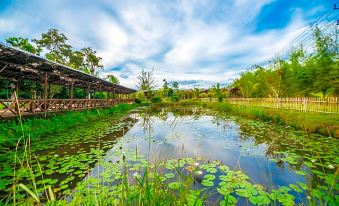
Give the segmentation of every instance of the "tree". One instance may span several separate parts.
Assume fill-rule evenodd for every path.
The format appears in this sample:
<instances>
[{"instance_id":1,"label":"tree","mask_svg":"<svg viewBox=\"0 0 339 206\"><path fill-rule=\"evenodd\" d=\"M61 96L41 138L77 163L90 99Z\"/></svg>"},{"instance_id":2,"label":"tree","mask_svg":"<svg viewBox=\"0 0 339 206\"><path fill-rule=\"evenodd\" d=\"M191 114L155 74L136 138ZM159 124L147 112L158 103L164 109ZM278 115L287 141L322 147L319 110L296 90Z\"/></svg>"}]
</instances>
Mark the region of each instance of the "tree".
<instances>
[{"instance_id":1,"label":"tree","mask_svg":"<svg viewBox=\"0 0 339 206\"><path fill-rule=\"evenodd\" d=\"M168 81L167 83L166 79L163 79L164 84L163 85L163 89L166 90L168 89Z\"/></svg>"},{"instance_id":2,"label":"tree","mask_svg":"<svg viewBox=\"0 0 339 206\"><path fill-rule=\"evenodd\" d=\"M42 39L33 39L33 40L39 48L43 48L47 50L47 52L45 55L47 59L66 65L69 61L70 56L72 53L72 47L65 42L69 39L65 36L65 35L61 33L56 29L49 29L47 33L42 33L41 38Z\"/></svg>"},{"instance_id":3,"label":"tree","mask_svg":"<svg viewBox=\"0 0 339 206\"><path fill-rule=\"evenodd\" d=\"M115 84L119 84L120 83L117 77L111 74L109 74L108 76L107 74L106 80L107 80L112 83Z\"/></svg>"},{"instance_id":4,"label":"tree","mask_svg":"<svg viewBox=\"0 0 339 206\"><path fill-rule=\"evenodd\" d=\"M179 86L178 82L174 81L176 82L173 82L173 88L176 93L179 89Z\"/></svg>"},{"instance_id":5,"label":"tree","mask_svg":"<svg viewBox=\"0 0 339 206\"><path fill-rule=\"evenodd\" d=\"M11 46L16 47L25 51L29 52L33 54L40 55L41 49L40 47L37 47L30 43L28 39L27 38L17 37L10 37L6 39L6 42L11 45Z\"/></svg>"},{"instance_id":6,"label":"tree","mask_svg":"<svg viewBox=\"0 0 339 206\"><path fill-rule=\"evenodd\" d=\"M69 57L69 61L67 65L71 67L72 68L80 70L83 70L84 68L84 54L80 51L73 51L75 52L71 52Z\"/></svg>"},{"instance_id":7,"label":"tree","mask_svg":"<svg viewBox=\"0 0 339 206\"><path fill-rule=\"evenodd\" d=\"M218 84L212 86L212 90L215 97L220 98L221 96L221 94L220 83L216 83Z\"/></svg>"},{"instance_id":8,"label":"tree","mask_svg":"<svg viewBox=\"0 0 339 206\"><path fill-rule=\"evenodd\" d=\"M96 51L92 50L92 48L88 47L86 47L82 49L81 50L84 56L84 64L83 62L84 70L85 72L95 76L97 76L96 69L103 69L103 65L101 63L102 58L96 55Z\"/></svg>"},{"instance_id":9,"label":"tree","mask_svg":"<svg viewBox=\"0 0 339 206\"><path fill-rule=\"evenodd\" d=\"M154 69L153 69L150 71L145 71L143 68L141 72L138 76L137 79L138 88L143 91L150 91L154 89L155 85L155 80L153 74Z\"/></svg>"}]
</instances>

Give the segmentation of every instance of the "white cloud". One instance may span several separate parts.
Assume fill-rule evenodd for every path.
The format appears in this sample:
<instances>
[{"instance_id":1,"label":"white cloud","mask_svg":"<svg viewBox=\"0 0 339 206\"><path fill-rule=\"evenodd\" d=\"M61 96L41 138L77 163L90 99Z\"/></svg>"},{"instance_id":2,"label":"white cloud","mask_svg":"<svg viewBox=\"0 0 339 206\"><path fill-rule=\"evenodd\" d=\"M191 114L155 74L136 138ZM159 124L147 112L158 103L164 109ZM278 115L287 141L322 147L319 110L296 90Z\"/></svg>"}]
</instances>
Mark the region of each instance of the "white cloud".
<instances>
[{"instance_id":1,"label":"white cloud","mask_svg":"<svg viewBox=\"0 0 339 206\"><path fill-rule=\"evenodd\" d=\"M57 1L46 1L38 0L30 4L25 1L21 3L26 9L46 19L46 21L28 15L13 8L9 7L7 13L0 16L0 35L4 34L3 28L10 28L10 35L23 35L36 38L38 33L44 32L52 26L45 21L53 22L58 26L59 30L69 36L70 42L77 49L86 46L92 46L103 59L105 70L101 73L101 77L111 73L128 78L120 78L121 83L134 88L137 75L143 66L150 70L154 65L156 77L160 83L164 77L169 81L199 80L206 83L227 82L249 66L266 60L271 57L285 45L300 33L305 24L301 14L296 15L286 28L255 32L256 18L264 6L275 2L271 0L262 0L258 1L244 0L239 0L232 2L199 0L189 1L156 1L150 0L110 1L106 0L97 2L77 0L71 3L65 0ZM118 71L110 71L117 66L123 67ZM15 11L12 15L9 11Z\"/></svg>"}]
</instances>

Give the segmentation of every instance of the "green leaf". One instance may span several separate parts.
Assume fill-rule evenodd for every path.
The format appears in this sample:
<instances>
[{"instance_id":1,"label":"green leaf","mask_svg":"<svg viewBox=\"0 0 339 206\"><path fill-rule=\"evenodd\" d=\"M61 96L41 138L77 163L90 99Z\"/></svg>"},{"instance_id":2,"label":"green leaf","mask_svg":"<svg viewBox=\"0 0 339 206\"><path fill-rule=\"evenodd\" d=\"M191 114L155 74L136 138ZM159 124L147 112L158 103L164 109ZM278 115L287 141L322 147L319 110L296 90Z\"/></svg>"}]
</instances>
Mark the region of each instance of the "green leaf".
<instances>
[{"instance_id":1,"label":"green leaf","mask_svg":"<svg viewBox=\"0 0 339 206\"><path fill-rule=\"evenodd\" d=\"M207 187L211 187L214 186L214 182L209 180L202 180L201 184Z\"/></svg>"},{"instance_id":2,"label":"green leaf","mask_svg":"<svg viewBox=\"0 0 339 206\"><path fill-rule=\"evenodd\" d=\"M206 174L204 177L204 180L209 180L210 181L215 180L215 175L210 174Z\"/></svg>"},{"instance_id":3,"label":"green leaf","mask_svg":"<svg viewBox=\"0 0 339 206\"><path fill-rule=\"evenodd\" d=\"M175 174L173 173L168 173L163 176L166 177L168 179L175 177Z\"/></svg>"},{"instance_id":4,"label":"green leaf","mask_svg":"<svg viewBox=\"0 0 339 206\"><path fill-rule=\"evenodd\" d=\"M36 201L40 203L40 201L38 197L34 192L24 185L25 184L20 183L18 186L22 188L24 190Z\"/></svg>"},{"instance_id":5,"label":"green leaf","mask_svg":"<svg viewBox=\"0 0 339 206\"><path fill-rule=\"evenodd\" d=\"M182 182L173 182L169 183L168 187L171 189L177 189L181 187L182 186Z\"/></svg>"}]
</instances>

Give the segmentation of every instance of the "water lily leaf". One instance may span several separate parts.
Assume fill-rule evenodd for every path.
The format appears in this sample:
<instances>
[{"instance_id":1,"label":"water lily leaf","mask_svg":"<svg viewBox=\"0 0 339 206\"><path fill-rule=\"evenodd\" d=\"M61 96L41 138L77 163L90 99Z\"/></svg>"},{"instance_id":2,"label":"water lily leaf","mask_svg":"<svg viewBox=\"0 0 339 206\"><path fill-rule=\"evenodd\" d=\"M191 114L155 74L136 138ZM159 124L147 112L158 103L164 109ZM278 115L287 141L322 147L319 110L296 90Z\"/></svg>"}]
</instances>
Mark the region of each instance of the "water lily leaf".
<instances>
[{"instance_id":1,"label":"water lily leaf","mask_svg":"<svg viewBox=\"0 0 339 206\"><path fill-rule=\"evenodd\" d=\"M235 206L237 202L237 199L234 197L230 195L228 195L223 198L225 199L220 202L220 206Z\"/></svg>"},{"instance_id":2,"label":"water lily leaf","mask_svg":"<svg viewBox=\"0 0 339 206\"><path fill-rule=\"evenodd\" d=\"M215 175L209 174L207 174L204 176L204 180L207 180L211 181L215 179Z\"/></svg>"},{"instance_id":3,"label":"water lily leaf","mask_svg":"<svg viewBox=\"0 0 339 206\"><path fill-rule=\"evenodd\" d=\"M182 182L173 182L169 183L168 187L171 189L177 189L181 187L182 186Z\"/></svg>"},{"instance_id":4,"label":"water lily leaf","mask_svg":"<svg viewBox=\"0 0 339 206\"><path fill-rule=\"evenodd\" d=\"M241 196L242 197L248 198L248 197L252 196L251 192L249 190L245 189L236 189L235 191L237 195Z\"/></svg>"},{"instance_id":5,"label":"water lily leaf","mask_svg":"<svg viewBox=\"0 0 339 206\"><path fill-rule=\"evenodd\" d=\"M168 173L163 176L166 177L168 179L175 177L175 174L173 173Z\"/></svg>"},{"instance_id":6,"label":"water lily leaf","mask_svg":"<svg viewBox=\"0 0 339 206\"><path fill-rule=\"evenodd\" d=\"M211 187L214 186L214 182L209 180L203 180L202 179L201 184L207 187Z\"/></svg>"},{"instance_id":7,"label":"water lily leaf","mask_svg":"<svg viewBox=\"0 0 339 206\"><path fill-rule=\"evenodd\" d=\"M210 173L216 173L217 171L217 169L215 168L207 168L206 171Z\"/></svg>"}]
</instances>

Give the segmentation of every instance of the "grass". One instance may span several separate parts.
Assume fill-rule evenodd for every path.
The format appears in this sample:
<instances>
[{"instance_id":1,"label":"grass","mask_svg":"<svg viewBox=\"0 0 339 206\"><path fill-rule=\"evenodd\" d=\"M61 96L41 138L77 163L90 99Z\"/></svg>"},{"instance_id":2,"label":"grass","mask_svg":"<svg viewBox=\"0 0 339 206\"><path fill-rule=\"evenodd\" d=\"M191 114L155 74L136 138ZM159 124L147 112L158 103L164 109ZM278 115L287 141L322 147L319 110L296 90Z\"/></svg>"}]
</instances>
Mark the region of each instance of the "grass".
<instances>
[{"instance_id":1,"label":"grass","mask_svg":"<svg viewBox=\"0 0 339 206\"><path fill-rule=\"evenodd\" d=\"M193 105L200 106L222 112L229 113L227 114L242 116L246 118L254 119L263 121L267 121L279 124L290 126L297 129L301 129L308 132L314 133L318 133L326 136L339 137L339 119L338 115L333 114L311 113L295 112L295 111L279 109L257 107L251 106L247 106L231 104L223 102L204 102L188 100L189 101L182 101L178 103L169 102L157 104L155 105L162 106L170 105L175 106L184 106Z\"/></svg>"},{"instance_id":2,"label":"grass","mask_svg":"<svg viewBox=\"0 0 339 206\"><path fill-rule=\"evenodd\" d=\"M105 109L101 109L82 111L75 111L69 112L62 114L55 114L48 117L47 119L36 117L22 120L22 125L20 124L20 120L16 121L11 120L6 122L0 122L0 150L9 149L13 149L17 143L18 139L24 136L30 135L31 141L38 141L39 138L77 127L77 126L89 124L96 121L121 117L126 114L132 109L136 107L136 105L124 104L120 104L117 106Z\"/></svg>"}]
</instances>

